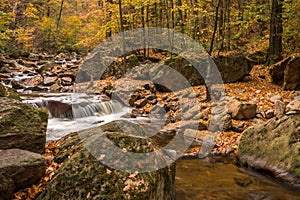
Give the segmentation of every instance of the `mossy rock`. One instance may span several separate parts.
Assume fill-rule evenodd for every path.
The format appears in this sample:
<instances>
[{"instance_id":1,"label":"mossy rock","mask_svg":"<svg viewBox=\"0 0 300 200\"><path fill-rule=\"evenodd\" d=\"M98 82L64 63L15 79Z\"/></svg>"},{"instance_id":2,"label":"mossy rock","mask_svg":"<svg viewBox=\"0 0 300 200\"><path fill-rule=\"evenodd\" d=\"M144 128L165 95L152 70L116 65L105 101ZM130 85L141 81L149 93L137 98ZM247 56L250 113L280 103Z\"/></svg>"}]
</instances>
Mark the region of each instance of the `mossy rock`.
<instances>
[{"instance_id":1,"label":"mossy rock","mask_svg":"<svg viewBox=\"0 0 300 200\"><path fill-rule=\"evenodd\" d=\"M295 115L287 116L285 115L278 118L273 118L266 123L258 126L249 128L245 131L243 133L240 139L238 150L238 155L239 159L242 164L258 170L267 171L271 172L275 177L297 187L300 187L300 115Z\"/></svg>"},{"instance_id":2,"label":"mossy rock","mask_svg":"<svg viewBox=\"0 0 300 200\"><path fill-rule=\"evenodd\" d=\"M123 121L116 121L104 125L100 127L84 130L77 133L71 133L60 140L58 146L58 153L54 160L62 163L62 165L46 188L46 190L39 195L37 199L41 200L54 199L132 199L153 199L157 200L161 199L166 200L171 199L175 199L175 164L174 164L152 171L140 173L134 173L144 167L155 164L156 160L151 160L147 163L142 162L138 163L128 157L128 152L141 153L153 152L157 147L154 141L149 138L142 137L130 133L141 128L137 125ZM103 142L105 138L110 140L116 146L123 150L126 149L120 158L113 149L107 149L108 143ZM130 169L130 171L114 169L111 164L116 164L121 168L123 166ZM105 153L100 153L103 148L107 148ZM125 129L119 127L125 127L122 125L126 125Z\"/></svg>"},{"instance_id":3,"label":"mossy rock","mask_svg":"<svg viewBox=\"0 0 300 200\"><path fill-rule=\"evenodd\" d=\"M0 97L7 97L12 99L21 100L21 99L15 90L10 88L6 87L0 83Z\"/></svg>"},{"instance_id":4,"label":"mossy rock","mask_svg":"<svg viewBox=\"0 0 300 200\"><path fill-rule=\"evenodd\" d=\"M37 153L44 153L46 140L46 131L48 116L45 110L36 109L32 106L28 104L25 104L17 100L4 97L3 96L0 100L0 149L6 149L17 148L30 151Z\"/></svg>"}]
</instances>

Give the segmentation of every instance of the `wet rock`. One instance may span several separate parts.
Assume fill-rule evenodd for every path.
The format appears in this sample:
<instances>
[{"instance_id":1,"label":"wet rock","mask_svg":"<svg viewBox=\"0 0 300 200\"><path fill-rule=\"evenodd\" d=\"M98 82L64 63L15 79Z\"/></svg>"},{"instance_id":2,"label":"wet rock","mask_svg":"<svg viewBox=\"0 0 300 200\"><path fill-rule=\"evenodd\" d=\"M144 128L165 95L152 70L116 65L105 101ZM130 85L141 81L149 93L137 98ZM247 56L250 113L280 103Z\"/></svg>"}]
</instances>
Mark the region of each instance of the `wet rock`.
<instances>
[{"instance_id":1,"label":"wet rock","mask_svg":"<svg viewBox=\"0 0 300 200\"><path fill-rule=\"evenodd\" d=\"M274 111L275 110L268 110L267 112L266 110L265 116L268 120L269 119L275 116Z\"/></svg>"},{"instance_id":2,"label":"wet rock","mask_svg":"<svg viewBox=\"0 0 300 200\"><path fill-rule=\"evenodd\" d=\"M32 68L36 69L37 67L37 66L36 62L29 61L21 59L19 59L18 62L19 64L23 65L28 68Z\"/></svg>"},{"instance_id":3,"label":"wet rock","mask_svg":"<svg viewBox=\"0 0 300 200\"><path fill-rule=\"evenodd\" d=\"M25 87L26 86L17 81L13 79L11 82L12 88L17 89L24 89Z\"/></svg>"},{"instance_id":4,"label":"wet rock","mask_svg":"<svg viewBox=\"0 0 300 200\"><path fill-rule=\"evenodd\" d=\"M63 163L43 192L37 198L38 200L57 199L85 199L88 197L92 199L139 199L166 200L175 199L175 164L170 165L157 170L146 172L148 173L136 173L141 169L151 166L155 163L164 162L164 158L159 155L154 159L134 161L129 153L142 153L153 152L157 148L150 138L143 138L133 136L127 133L133 133L137 130L142 130L139 126L123 121L115 121L97 128L89 129L89 131L81 131L77 134L68 134L62 141L59 146L59 152L54 159ZM102 142L104 138L111 140L115 145L115 147L120 149L120 156L118 156L116 151L109 149L101 153L102 148L111 148ZM116 165L120 168L124 167L130 169L128 172L120 170L116 170L110 167L112 164ZM89 150L85 146L98 146ZM93 134L92 132L98 133L100 130L105 134ZM103 162L107 163L104 166Z\"/></svg>"},{"instance_id":5,"label":"wet rock","mask_svg":"<svg viewBox=\"0 0 300 200\"><path fill-rule=\"evenodd\" d=\"M43 78L40 76L35 76L33 77L28 79L24 81L23 82L24 85L31 87L37 86L43 83Z\"/></svg>"},{"instance_id":6,"label":"wet rock","mask_svg":"<svg viewBox=\"0 0 300 200\"><path fill-rule=\"evenodd\" d=\"M5 67L0 68L0 73L12 73L12 69L11 71L8 67L4 66Z\"/></svg>"},{"instance_id":7,"label":"wet rock","mask_svg":"<svg viewBox=\"0 0 300 200\"><path fill-rule=\"evenodd\" d=\"M254 169L272 172L275 177L288 183L294 186L300 186L300 167L299 162L300 158L299 154L300 136L300 116L296 115L288 116L284 115L282 116L273 118L267 122L257 126L251 127L244 131L240 139L237 155L241 163Z\"/></svg>"},{"instance_id":8,"label":"wet rock","mask_svg":"<svg viewBox=\"0 0 300 200\"><path fill-rule=\"evenodd\" d=\"M255 117L256 115L256 113L257 105L252 103L236 100L233 100L229 101L226 107L228 115L229 114L231 114L232 118L238 120L247 119L251 119Z\"/></svg>"},{"instance_id":9,"label":"wet rock","mask_svg":"<svg viewBox=\"0 0 300 200\"><path fill-rule=\"evenodd\" d=\"M72 85L73 81L71 77L62 77L61 80L61 84L64 86L68 86Z\"/></svg>"},{"instance_id":10,"label":"wet rock","mask_svg":"<svg viewBox=\"0 0 300 200\"><path fill-rule=\"evenodd\" d=\"M25 104L17 100L2 97L0 100L0 149L18 148L38 153L43 153L45 149L46 135L46 129L48 117L45 111L33 108L31 105Z\"/></svg>"},{"instance_id":11,"label":"wet rock","mask_svg":"<svg viewBox=\"0 0 300 200\"><path fill-rule=\"evenodd\" d=\"M52 85L56 82L58 78L55 76L54 77L46 76L45 78L44 76L43 85L47 86L51 86Z\"/></svg>"},{"instance_id":12,"label":"wet rock","mask_svg":"<svg viewBox=\"0 0 300 200\"><path fill-rule=\"evenodd\" d=\"M50 86L50 90L54 92L57 92L61 90L62 88L62 86L58 83L54 83L54 84Z\"/></svg>"},{"instance_id":13,"label":"wet rock","mask_svg":"<svg viewBox=\"0 0 300 200\"><path fill-rule=\"evenodd\" d=\"M134 118L139 117L141 117L142 116L144 112L143 109L134 108L131 110L130 117Z\"/></svg>"},{"instance_id":14,"label":"wet rock","mask_svg":"<svg viewBox=\"0 0 300 200\"><path fill-rule=\"evenodd\" d=\"M291 101L286 107L286 110L287 112L294 111L297 113L300 113L300 100L295 100Z\"/></svg>"},{"instance_id":15,"label":"wet rock","mask_svg":"<svg viewBox=\"0 0 300 200\"><path fill-rule=\"evenodd\" d=\"M117 81L114 86L114 91L113 89L111 98L114 99L115 99L121 102L125 105L129 107L133 105L140 97L140 94L144 91L146 91L145 87L153 86L154 88L154 84L152 82L141 80L136 80L124 78L122 78Z\"/></svg>"},{"instance_id":16,"label":"wet rock","mask_svg":"<svg viewBox=\"0 0 300 200\"><path fill-rule=\"evenodd\" d=\"M50 114L51 117L60 118L71 118L73 117L72 106L69 104L58 101L52 100L47 100L49 101L42 102L42 104L38 106L46 108Z\"/></svg>"},{"instance_id":17,"label":"wet rock","mask_svg":"<svg viewBox=\"0 0 300 200\"><path fill-rule=\"evenodd\" d=\"M3 79L8 79L13 77L12 74L10 74L0 73L0 80Z\"/></svg>"},{"instance_id":18,"label":"wet rock","mask_svg":"<svg viewBox=\"0 0 300 200\"><path fill-rule=\"evenodd\" d=\"M284 114L285 112L285 106L284 102L283 102L279 100L277 100L276 102L275 100L274 111L274 115L276 116L280 116Z\"/></svg>"},{"instance_id":19,"label":"wet rock","mask_svg":"<svg viewBox=\"0 0 300 200\"><path fill-rule=\"evenodd\" d=\"M141 108L145 106L148 102L149 101L145 98L141 99L140 99L136 101L135 100L134 106L138 108Z\"/></svg>"},{"instance_id":20,"label":"wet rock","mask_svg":"<svg viewBox=\"0 0 300 200\"><path fill-rule=\"evenodd\" d=\"M141 95L140 97L140 94L137 92L135 93L130 96L129 103L130 106L134 106L135 102L139 99L140 99Z\"/></svg>"},{"instance_id":21,"label":"wet rock","mask_svg":"<svg viewBox=\"0 0 300 200\"><path fill-rule=\"evenodd\" d=\"M6 191L6 196L11 196L13 191L23 189L29 187L38 182L45 172L46 166L45 158L42 155L24 150L18 149L11 149L7 150L0 150L0 174L5 176L4 182L6 179L7 186L8 191ZM2 185L3 183L1 179L0 188L0 194L5 192L2 190L6 188Z\"/></svg>"}]
</instances>

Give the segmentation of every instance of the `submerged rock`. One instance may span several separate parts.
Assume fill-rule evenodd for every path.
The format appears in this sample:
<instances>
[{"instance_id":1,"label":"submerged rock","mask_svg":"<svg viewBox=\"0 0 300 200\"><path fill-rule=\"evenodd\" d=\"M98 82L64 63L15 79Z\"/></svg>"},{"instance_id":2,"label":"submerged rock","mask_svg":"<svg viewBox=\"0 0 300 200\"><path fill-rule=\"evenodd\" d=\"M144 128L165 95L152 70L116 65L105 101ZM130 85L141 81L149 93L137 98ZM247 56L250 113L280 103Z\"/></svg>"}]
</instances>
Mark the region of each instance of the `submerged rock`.
<instances>
[{"instance_id":1,"label":"submerged rock","mask_svg":"<svg viewBox=\"0 0 300 200\"><path fill-rule=\"evenodd\" d=\"M267 171L272 172L276 178L280 179L294 186L300 187L300 115L294 115L288 116L284 115L282 116L273 118L266 123L258 126L249 128L243 132L242 136L241 136L237 154L239 159L242 164L258 170Z\"/></svg>"},{"instance_id":2,"label":"submerged rock","mask_svg":"<svg viewBox=\"0 0 300 200\"><path fill-rule=\"evenodd\" d=\"M54 199L130 199L151 199L155 200L164 199L162 200L175 199L175 163L157 170L141 173L137 172L153 165L158 162L164 162L164 158L158 156L158 159L141 160L137 160L130 157L130 153L145 153L153 152L157 147L152 139L141 136L141 127L125 121L115 121L96 128L89 129L68 135L62 139L58 147L59 148L58 155L54 158L58 162L62 162L62 166L57 172L51 182L47 185L46 189L37 199L41 200ZM117 146L114 146L122 150L120 154L109 147L109 143L103 141L105 138ZM130 169L128 170L117 170L111 167L112 165L117 166L121 169ZM107 151L102 152L106 147Z\"/></svg>"},{"instance_id":3,"label":"submerged rock","mask_svg":"<svg viewBox=\"0 0 300 200\"><path fill-rule=\"evenodd\" d=\"M17 100L11 99L3 96L0 100L0 149L5 149L18 148L30 151L37 153L44 153L46 140L46 130L48 117L46 112L44 110L34 109L31 105L25 104Z\"/></svg>"}]
</instances>

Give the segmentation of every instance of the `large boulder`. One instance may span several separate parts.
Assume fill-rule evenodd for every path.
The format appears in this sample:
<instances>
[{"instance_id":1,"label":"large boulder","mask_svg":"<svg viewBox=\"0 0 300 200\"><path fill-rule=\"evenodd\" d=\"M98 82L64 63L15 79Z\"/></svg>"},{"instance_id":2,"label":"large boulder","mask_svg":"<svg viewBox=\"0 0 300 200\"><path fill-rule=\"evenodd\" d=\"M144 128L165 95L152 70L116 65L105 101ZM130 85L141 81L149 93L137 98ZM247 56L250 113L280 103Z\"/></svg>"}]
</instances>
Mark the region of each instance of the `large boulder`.
<instances>
[{"instance_id":1,"label":"large boulder","mask_svg":"<svg viewBox=\"0 0 300 200\"><path fill-rule=\"evenodd\" d=\"M0 199L10 199L14 191L22 189L29 187L33 184L38 182L45 172L46 167L46 163L44 158L42 155L27 151L19 149L10 149L8 150L0 150L0 175L1 179L0 186Z\"/></svg>"},{"instance_id":2,"label":"large boulder","mask_svg":"<svg viewBox=\"0 0 300 200\"><path fill-rule=\"evenodd\" d=\"M46 140L46 130L48 117L47 113L43 110L36 109L32 106L21 102L17 100L12 99L5 97L1 97L0 100L0 149L6 149L17 148L34 152L39 153L44 153Z\"/></svg>"},{"instance_id":3,"label":"large boulder","mask_svg":"<svg viewBox=\"0 0 300 200\"><path fill-rule=\"evenodd\" d=\"M294 54L290 56L279 62L275 64L270 68L270 72L273 82L278 85L282 86L284 90L292 90L299 89L300 87L300 54Z\"/></svg>"},{"instance_id":4,"label":"large boulder","mask_svg":"<svg viewBox=\"0 0 300 200\"><path fill-rule=\"evenodd\" d=\"M130 152L139 153L143 153L152 152L158 148L154 141L148 137L136 136L136 132L140 133L141 127L125 121L115 121L96 128L89 129L78 132L78 134L72 133L61 139L57 150L58 154L55 158L56 162L62 163L62 165L44 191L38 196L37 200L58 199L140 199L150 199L154 200L165 199L175 199L175 163L157 170L142 173L137 172L154 164L161 161L159 156L157 159L141 160L136 160L132 158ZM110 148L109 144L111 142L117 146L114 146L121 150L119 156L117 151ZM120 167L118 171L112 165ZM109 140L109 143L103 141L105 138Z\"/></svg>"},{"instance_id":5,"label":"large boulder","mask_svg":"<svg viewBox=\"0 0 300 200\"><path fill-rule=\"evenodd\" d=\"M229 83L238 81L243 79L247 75L249 74L252 68L247 58L243 55L238 55L233 53L231 54L221 55L216 55L212 56L212 59L216 65L221 75L222 79L224 83ZM188 80L191 85L198 85L203 84L206 77L207 71L207 58L203 58L199 57L197 60L197 65L200 66L200 74L194 66L190 63L184 59L180 57L174 57L164 61L164 64L169 66L177 71L181 74Z\"/></svg>"},{"instance_id":6,"label":"large boulder","mask_svg":"<svg viewBox=\"0 0 300 200\"><path fill-rule=\"evenodd\" d=\"M246 56L240 54L230 53L232 54L227 54L223 55L221 54L217 56L213 56L213 59L219 70L222 77L222 79L224 83L228 83L235 82L241 80L251 72L252 66Z\"/></svg>"},{"instance_id":7,"label":"large boulder","mask_svg":"<svg viewBox=\"0 0 300 200\"><path fill-rule=\"evenodd\" d=\"M284 115L283 116L270 119L267 123L257 126L251 127L244 131L240 139L237 156L242 164L258 170L272 172L276 178L280 179L294 186L300 187L300 115L292 115L288 116Z\"/></svg>"}]
</instances>

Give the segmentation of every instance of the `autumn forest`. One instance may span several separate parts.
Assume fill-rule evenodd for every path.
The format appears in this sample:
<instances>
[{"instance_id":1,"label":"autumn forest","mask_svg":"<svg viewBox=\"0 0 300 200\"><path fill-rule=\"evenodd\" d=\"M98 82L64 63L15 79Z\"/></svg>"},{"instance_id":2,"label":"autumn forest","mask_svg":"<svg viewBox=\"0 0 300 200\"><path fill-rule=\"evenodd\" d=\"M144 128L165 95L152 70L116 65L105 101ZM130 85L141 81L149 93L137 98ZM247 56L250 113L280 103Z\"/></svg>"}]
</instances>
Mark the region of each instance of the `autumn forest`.
<instances>
[{"instance_id":1,"label":"autumn forest","mask_svg":"<svg viewBox=\"0 0 300 200\"><path fill-rule=\"evenodd\" d=\"M104 39L123 30L130 30L141 27L163 27L177 30L188 35L201 43L208 52L224 52L233 50L243 52L254 50L269 51L269 44L275 42L270 37L270 32L277 43L282 41L281 47L275 45L276 51L272 54L287 54L300 51L299 43L300 39L299 27L300 23L300 2L296 0L274 0L270 1L262 0L240 0L236 1L230 0L149 0L145 1L131 0L49 0L1 0L0 15L0 50L10 54L18 54L26 52L46 51L51 52L73 51L80 52L87 52Z\"/></svg>"}]
</instances>

